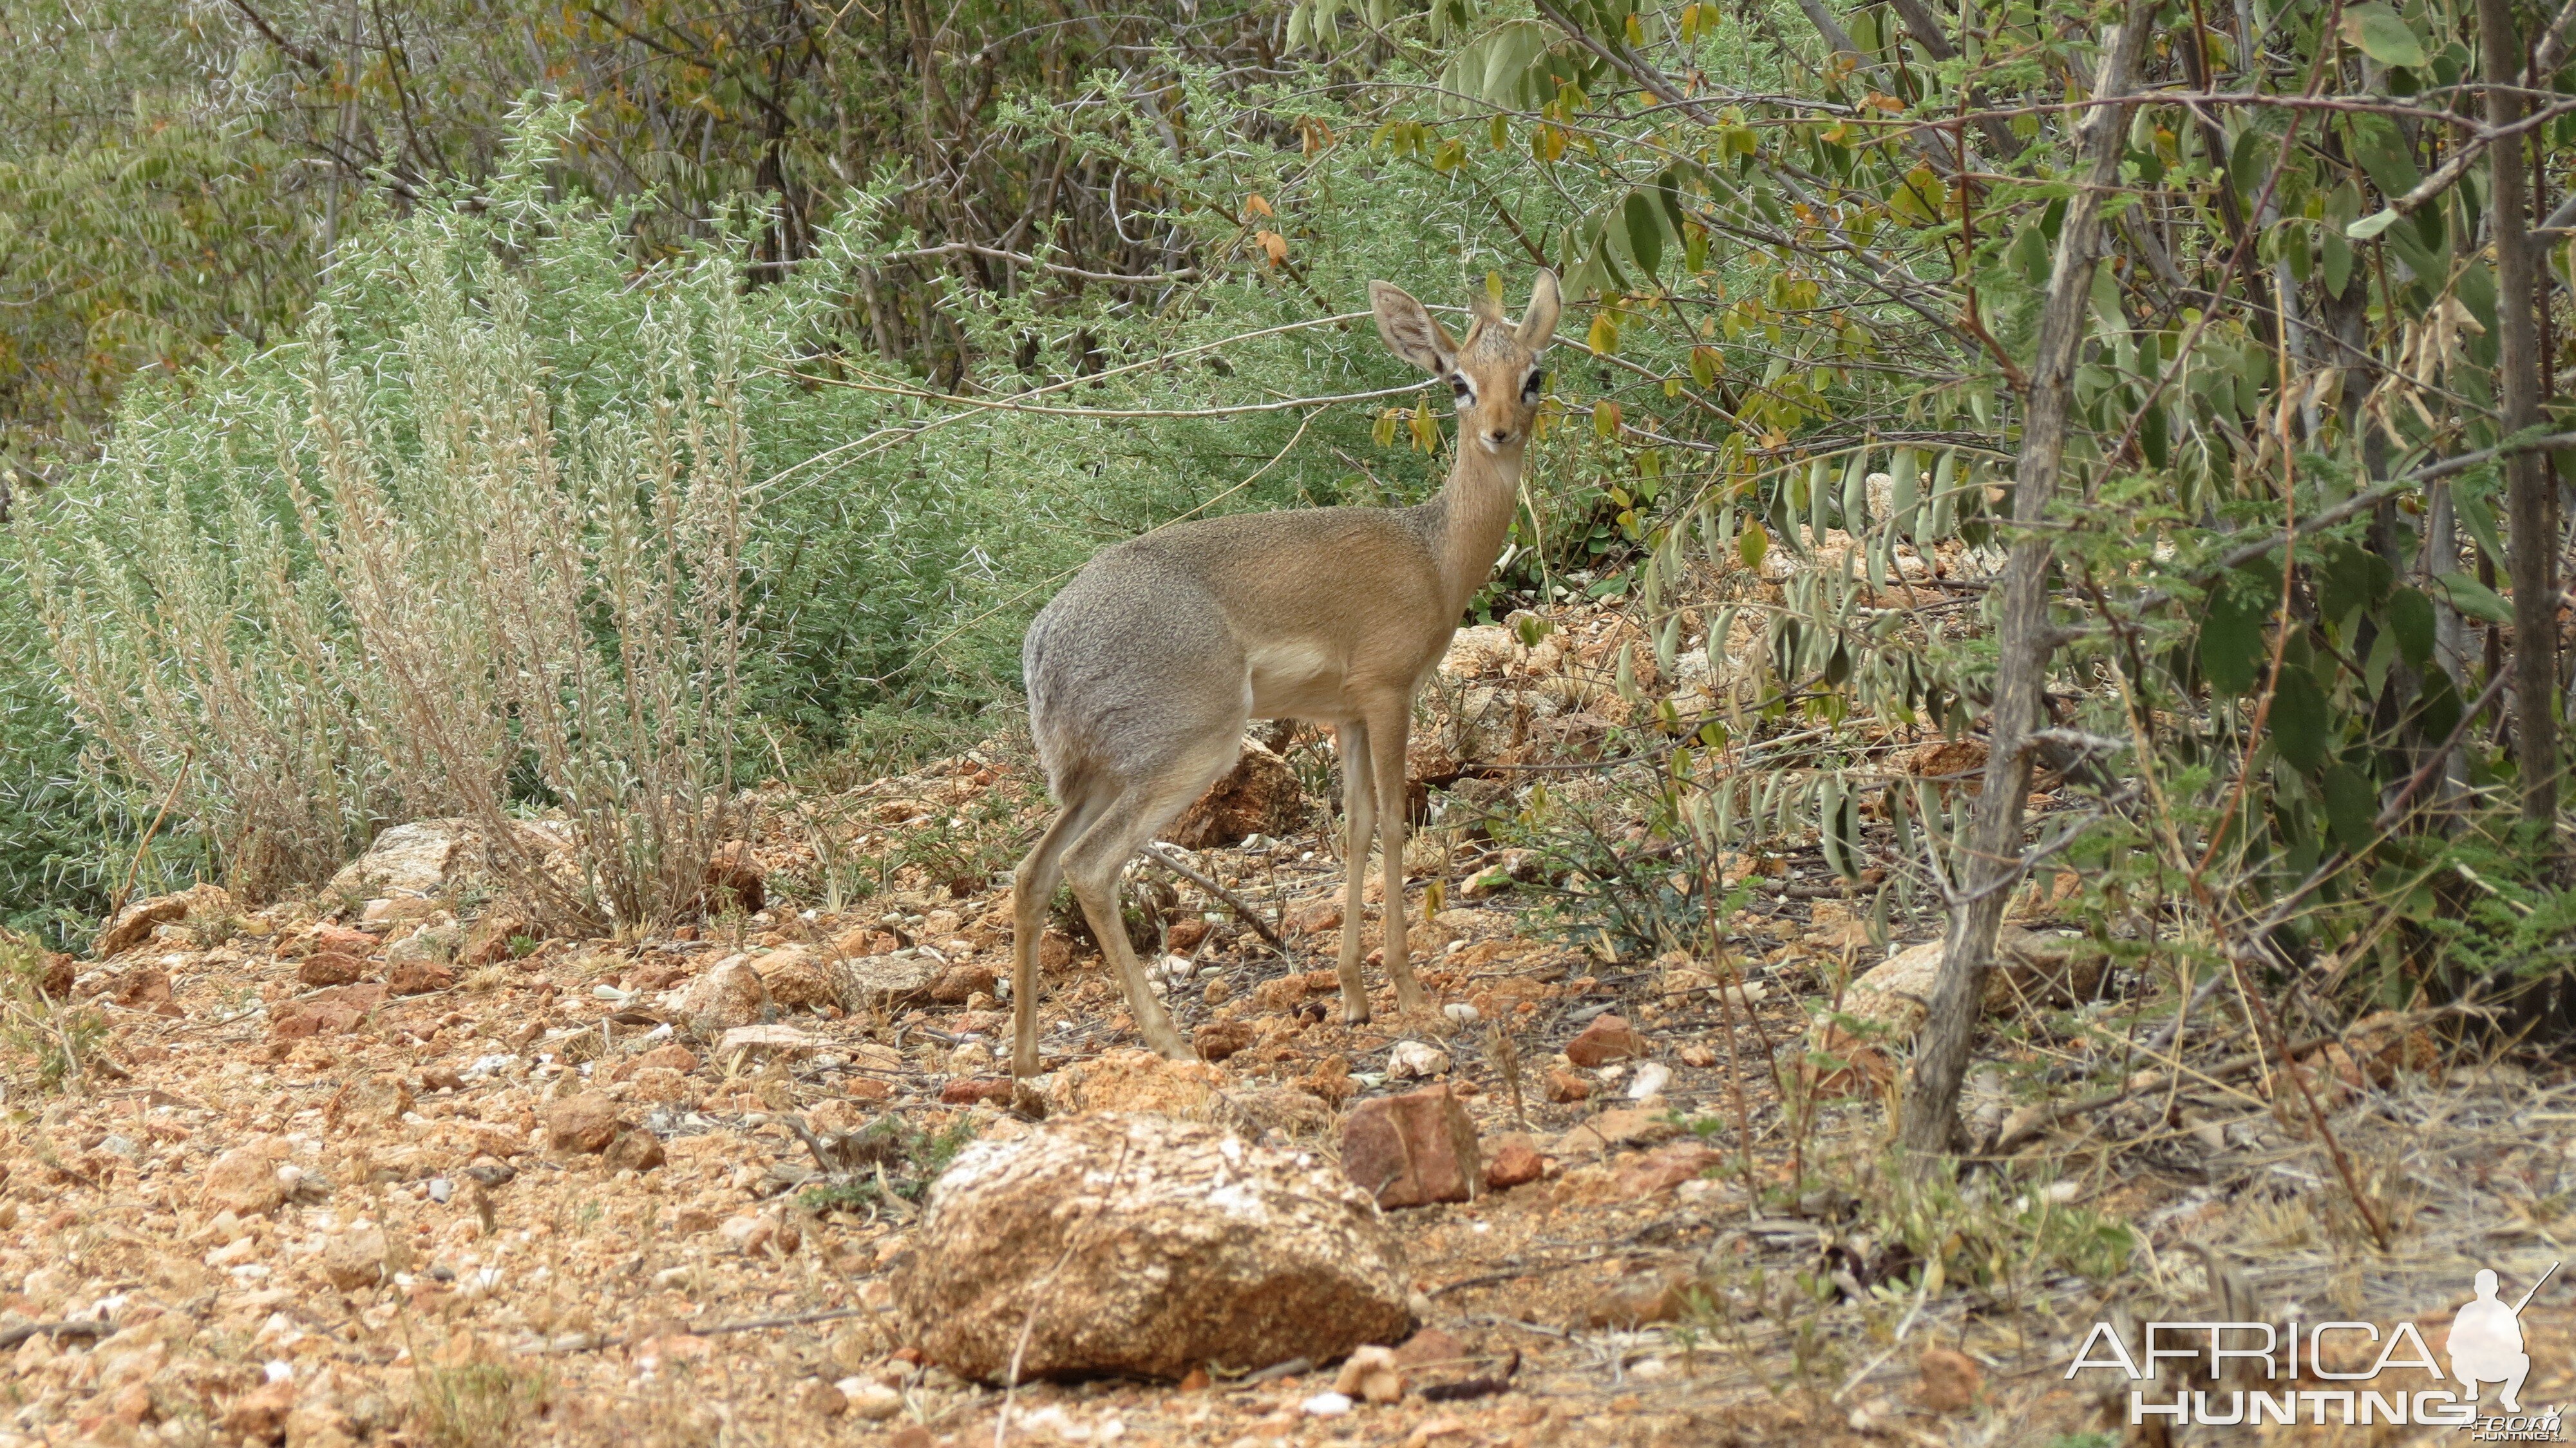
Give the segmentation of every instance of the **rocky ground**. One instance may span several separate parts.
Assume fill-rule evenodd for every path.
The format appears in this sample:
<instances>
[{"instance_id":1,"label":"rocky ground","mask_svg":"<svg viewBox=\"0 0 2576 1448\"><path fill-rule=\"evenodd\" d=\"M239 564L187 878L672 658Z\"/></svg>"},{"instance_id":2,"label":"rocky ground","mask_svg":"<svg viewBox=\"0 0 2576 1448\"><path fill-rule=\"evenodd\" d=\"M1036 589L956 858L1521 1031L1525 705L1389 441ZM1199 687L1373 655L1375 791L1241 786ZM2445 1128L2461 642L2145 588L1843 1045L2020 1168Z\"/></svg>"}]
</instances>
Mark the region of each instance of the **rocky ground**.
<instances>
[{"instance_id":1,"label":"rocky ground","mask_svg":"<svg viewBox=\"0 0 2576 1448\"><path fill-rule=\"evenodd\" d=\"M1980 1076L1970 1115L2006 1168L1954 1189L1910 1189L1889 1169L1884 1098L1929 954L1922 920L1878 929L1810 849L1724 862L1759 883L1719 958L1625 955L1533 907L1552 865L1458 821L1526 792L1505 765L1584 759L1636 703L1716 688L1703 671L1667 680L1610 614L1529 649L1498 628L1462 636L1414 750L1429 813L1410 908L1430 1013L1343 1025L1333 990L1342 867L1309 800L1318 744L1276 736L1173 833L1191 874L1139 866L1137 924L1165 997L1207 1060L1175 1064L1144 1054L1096 952L1061 920L1043 950L1046 1076L1013 1092L1007 1056L1008 850L1037 820L1028 763L1002 745L829 800L768 796L761 830L719 872L738 907L646 939L546 939L476 880L470 832L433 822L393 833L317 898L250 909L210 887L129 907L82 962L25 953L4 1039L11 1067L0 1201L0 1442L650 1443L1703 1444L1737 1441L2075 1442L2106 1425L2102 1382L2064 1380L2074 1342L2107 1315L2446 1315L2476 1264L2525 1283L2558 1254L2571 1136L2563 1092L2507 1063L2446 1063L2414 1017L2382 1017L2302 1064L2332 1121L2331 1148L2225 1020L2143 1043L2105 999L2136 990L2064 944L2046 881L2022 903L1999 1014L2011 1078ZM896 1298L924 1262L924 1189L953 1158L1104 1112L1147 1113L1269 1148L1356 1188L1400 1275L1382 1350L1202 1364L1174 1381L974 1382ZM1903 769L1946 780L1973 766L1955 743L1889 740ZM1000 1248L940 1269L1020 1282L1055 1267ZM2566 1336L2563 1274L2528 1319ZM2553 1353L2525 1397L2567 1391L2568 1353ZM2068 1105L2109 1059L2114 1099ZM1275 921L1289 959L1241 917Z\"/></svg>"}]
</instances>

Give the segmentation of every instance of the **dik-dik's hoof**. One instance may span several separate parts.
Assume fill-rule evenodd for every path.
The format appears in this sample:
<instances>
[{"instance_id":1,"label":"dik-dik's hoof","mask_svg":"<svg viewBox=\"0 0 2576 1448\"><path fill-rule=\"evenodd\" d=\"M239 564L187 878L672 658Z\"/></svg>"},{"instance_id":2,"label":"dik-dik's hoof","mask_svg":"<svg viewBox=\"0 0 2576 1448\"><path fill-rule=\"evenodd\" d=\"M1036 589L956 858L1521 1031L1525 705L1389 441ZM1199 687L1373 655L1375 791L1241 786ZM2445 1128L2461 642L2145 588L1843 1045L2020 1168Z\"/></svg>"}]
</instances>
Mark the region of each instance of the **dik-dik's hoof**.
<instances>
[{"instance_id":1,"label":"dik-dik's hoof","mask_svg":"<svg viewBox=\"0 0 2576 1448\"><path fill-rule=\"evenodd\" d=\"M1356 1025L1368 1023L1372 1017L1371 1009L1365 997L1351 997L1344 1000L1343 1017L1346 1024Z\"/></svg>"}]
</instances>

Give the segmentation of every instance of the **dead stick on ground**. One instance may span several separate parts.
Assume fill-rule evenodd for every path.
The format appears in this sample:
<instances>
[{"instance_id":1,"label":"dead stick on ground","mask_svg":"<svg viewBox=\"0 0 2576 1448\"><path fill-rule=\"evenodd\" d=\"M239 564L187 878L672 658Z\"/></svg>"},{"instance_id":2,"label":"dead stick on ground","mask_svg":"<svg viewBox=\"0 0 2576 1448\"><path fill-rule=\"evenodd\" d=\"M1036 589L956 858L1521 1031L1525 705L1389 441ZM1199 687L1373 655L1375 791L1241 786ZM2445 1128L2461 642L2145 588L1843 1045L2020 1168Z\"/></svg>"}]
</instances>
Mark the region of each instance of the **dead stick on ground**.
<instances>
[{"instance_id":1,"label":"dead stick on ground","mask_svg":"<svg viewBox=\"0 0 2576 1448\"><path fill-rule=\"evenodd\" d=\"M784 1328L873 1314L880 1310L863 1306L820 1310L807 1313L746 1320L703 1327L687 1327L683 1330L690 1336L705 1337L740 1332ZM566 1353L599 1350L631 1344L638 1340L631 1336L620 1336L547 1350ZM0 1334L0 1346L6 1346L6 1334Z\"/></svg>"},{"instance_id":2,"label":"dead stick on ground","mask_svg":"<svg viewBox=\"0 0 2576 1448\"><path fill-rule=\"evenodd\" d=\"M136 854L107 914L108 920L113 921L128 902L137 873L193 762L194 747L190 746L183 755L181 764L138 846Z\"/></svg>"},{"instance_id":3,"label":"dead stick on ground","mask_svg":"<svg viewBox=\"0 0 2576 1448\"><path fill-rule=\"evenodd\" d=\"M1148 857L1198 886L1228 906L1284 959L1294 965L1295 956L1276 928L1262 918L1257 910L1233 892L1182 859L1172 847L1158 841L1147 844L1145 852Z\"/></svg>"}]
</instances>

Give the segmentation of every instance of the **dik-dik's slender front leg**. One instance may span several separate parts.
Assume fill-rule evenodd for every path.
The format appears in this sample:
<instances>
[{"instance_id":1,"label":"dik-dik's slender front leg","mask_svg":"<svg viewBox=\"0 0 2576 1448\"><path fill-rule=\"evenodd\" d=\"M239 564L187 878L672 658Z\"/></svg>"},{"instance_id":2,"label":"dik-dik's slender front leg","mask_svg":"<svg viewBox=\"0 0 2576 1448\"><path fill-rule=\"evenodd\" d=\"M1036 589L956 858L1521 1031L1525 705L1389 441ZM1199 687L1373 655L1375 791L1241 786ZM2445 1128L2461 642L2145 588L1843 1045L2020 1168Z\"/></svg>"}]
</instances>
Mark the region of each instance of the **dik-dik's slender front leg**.
<instances>
[{"instance_id":1,"label":"dik-dik's slender front leg","mask_svg":"<svg viewBox=\"0 0 2576 1448\"><path fill-rule=\"evenodd\" d=\"M1383 859L1383 960L1397 994L1399 1013L1412 1013L1426 1010L1427 1003L1410 967L1404 904L1406 840L1409 828L1408 772L1409 700L1398 700L1391 709L1368 723L1372 776L1376 792Z\"/></svg>"},{"instance_id":2,"label":"dik-dik's slender front leg","mask_svg":"<svg viewBox=\"0 0 2576 1448\"><path fill-rule=\"evenodd\" d=\"M1374 792L1372 784L1370 732L1364 724L1352 720L1335 725L1344 778L1346 888L1338 971L1346 1023L1363 1023L1371 1019L1367 990L1361 973L1364 877L1374 826Z\"/></svg>"}]
</instances>

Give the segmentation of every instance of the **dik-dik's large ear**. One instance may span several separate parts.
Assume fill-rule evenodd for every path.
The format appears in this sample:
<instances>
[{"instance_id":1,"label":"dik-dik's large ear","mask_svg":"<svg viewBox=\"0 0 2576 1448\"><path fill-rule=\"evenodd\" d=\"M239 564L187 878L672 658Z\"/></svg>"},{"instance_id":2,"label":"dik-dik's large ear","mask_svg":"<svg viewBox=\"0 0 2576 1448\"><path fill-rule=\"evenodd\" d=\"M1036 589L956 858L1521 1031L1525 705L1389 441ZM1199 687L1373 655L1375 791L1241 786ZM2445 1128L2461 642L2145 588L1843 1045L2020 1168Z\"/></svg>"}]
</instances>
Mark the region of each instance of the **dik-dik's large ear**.
<instances>
[{"instance_id":1,"label":"dik-dik's large ear","mask_svg":"<svg viewBox=\"0 0 2576 1448\"><path fill-rule=\"evenodd\" d=\"M1561 295L1557 279L1553 271L1541 270L1536 279L1531 300L1517 331L1516 339L1524 349L1534 354L1541 352L1550 344L1562 310Z\"/></svg>"},{"instance_id":2,"label":"dik-dik's large ear","mask_svg":"<svg viewBox=\"0 0 2576 1448\"><path fill-rule=\"evenodd\" d=\"M1418 301L1396 286L1380 281L1371 281L1369 291L1376 323L1383 340L1395 354L1435 375L1446 374L1453 365L1456 349L1451 339Z\"/></svg>"}]
</instances>

